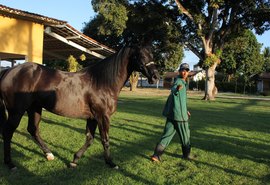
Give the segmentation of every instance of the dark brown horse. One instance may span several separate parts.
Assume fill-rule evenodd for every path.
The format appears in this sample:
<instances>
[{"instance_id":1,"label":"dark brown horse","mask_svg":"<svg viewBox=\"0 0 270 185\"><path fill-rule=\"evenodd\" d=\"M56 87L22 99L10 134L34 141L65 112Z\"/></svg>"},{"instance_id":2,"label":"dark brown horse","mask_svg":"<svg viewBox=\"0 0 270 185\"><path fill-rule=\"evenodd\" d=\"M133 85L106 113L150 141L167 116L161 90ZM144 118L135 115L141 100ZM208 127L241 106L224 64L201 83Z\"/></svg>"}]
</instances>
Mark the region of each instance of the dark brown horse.
<instances>
[{"instance_id":1,"label":"dark brown horse","mask_svg":"<svg viewBox=\"0 0 270 185\"><path fill-rule=\"evenodd\" d=\"M11 169L16 168L11 159L11 140L14 132L18 126L23 115L26 111L28 115L28 125L27 130L38 144L46 156L48 160L52 160L54 157L50 150L39 135L39 124L41 117L42 109L44 108L53 113L64 116L76 118L83 118L87 119L86 132L86 142L74 155L74 160L70 163L71 167L75 167L79 159L87 149L93 142L96 129L98 126L104 150L104 156L106 164L113 168L119 168L113 162L110 156L109 147L109 135L110 117L116 110L118 97L122 87L130 75L134 70L141 72L147 77L150 84L154 82L160 77L153 62L153 56L149 47L137 47L124 47L117 53L101 61L91 65L76 73L71 73L50 69L38 64L28 62L14 67L5 71L0 74L0 127L2 127L4 146L4 163ZM8 115L4 114L7 110Z\"/></svg>"}]
</instances>

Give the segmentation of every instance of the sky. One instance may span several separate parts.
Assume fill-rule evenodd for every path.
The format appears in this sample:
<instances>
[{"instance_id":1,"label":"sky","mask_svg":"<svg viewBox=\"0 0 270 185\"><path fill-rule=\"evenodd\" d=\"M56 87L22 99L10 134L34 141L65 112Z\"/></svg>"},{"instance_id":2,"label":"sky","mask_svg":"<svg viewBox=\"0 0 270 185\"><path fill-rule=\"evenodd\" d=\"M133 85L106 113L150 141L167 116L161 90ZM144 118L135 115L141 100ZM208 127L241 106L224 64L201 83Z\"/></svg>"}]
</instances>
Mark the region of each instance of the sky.
<instances>
[{"instance_id":1,"label":"sky","mask_svg":"<svg viewBox=\"0 0 270 185\"><path fill-rule=\"evenodd\" d=\"M95 16L95 12L94 12L91 4L91 0L76 0L78 1L70 0L0 0L0 4L8 7L17 9L46 16L60 20L67 21L69 25L70 25L79 31L81 31L84 26L84 23L88 22ZM189 64L192 70L194 65L198 62L198 57L190 51L185 51L185 56L183 61ZM258 42L263 44L263 48L266 47L270 47L270 31L266 31L262 36L257 36Z\"/></svg>"}]
</instances>

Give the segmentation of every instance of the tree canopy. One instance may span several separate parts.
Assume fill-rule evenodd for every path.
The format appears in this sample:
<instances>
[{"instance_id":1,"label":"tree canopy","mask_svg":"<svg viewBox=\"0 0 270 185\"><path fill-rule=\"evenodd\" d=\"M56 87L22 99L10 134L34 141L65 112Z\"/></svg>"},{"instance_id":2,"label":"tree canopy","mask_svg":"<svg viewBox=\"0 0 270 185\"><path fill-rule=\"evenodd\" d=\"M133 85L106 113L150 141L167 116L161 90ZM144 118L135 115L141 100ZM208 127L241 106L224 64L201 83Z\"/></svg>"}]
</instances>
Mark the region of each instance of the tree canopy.
<instances>
[{"instance_id":1,"label":"tree canopy","mask_svg":"<svg viewBox=\"0 0 270 185\"><path fill-rule=\"evenodd\" d=\"M220 71L229 76L234 75L240 74L249 78L249 76L253 74L257 74L263 71L263 67L264 63L263 57L260 52L261 48L261 44L257 42L256 36L249 30L244 30L243 32L237 35L231 36L229 40L225 43L222 54L221 58L222 62L221 63L218 67L218 71Z\"/></svg>"},{"instance_id":2,"label":"tree canopy","mask_svg":"<svg viewBox=\"0 0 270 185\"><path fill-rule=\"evenodd\" d=\"M270 47L266 47L263 52L264 63L263 67L263 71L268 72L270 72Z\"/></svg>"},{"instance_id":3,"label":"tree canopy","mask_svg":"<svg viewBox=\"0 0 270 185\"><path fill-rule=\"evenodd\" d=\"M83 32L115 48L122 47L125 43L143 41L150 42L154 45L157 52L158 60L163 68L167 69L175 63L179 63L183 56L180 52L182 45L190 49L201 60L200 65L206 69L207 80L205 95L205 99L214 99L213 91L215 88L215 70L218 64L221 62L220 57L226 41L233 35L241 34L245 29L254 30L257 34L261 34L270 29L270 2L267 0L179 0L172 1L162 0L102 0L92 0L93 8L97 12L97 16L87 24Z\"/></svg>"},{"instance_id":4,"label":"tree canopy","mask_svg":"<svg viewBox=\"0 0 270 185\"><path fill-rule=\"evenodd\" d=\"M176 69L184 56L183 51L183 46L180 44L181 40L181 32L179 32L180 26L179 21L177 21L178 16L177 7L170 8L170 4L159 1L110 1L93 0L92 2L94 9L97 13L97 15L90 22L86 23L84 28L83 33L96 39L117 50L128 44L150 44L154 47L155 60L162 71L172 71ZM117 15L110 11L104 11L104 6L109 10L119 6L119 14ZM112 19L113 16L116 19Z\"/></svg>"},{"instance_id":5,"label":"tree canopy","mask_svg":"<svg viewBox=\"0 0 270 185\"><path fill-rule=\"evenodd\" d=\"M256 1L250 0L236 0L232 1L228 0L213 0L207 1L201 0L197 1L193 0L186 1L174 0L182 14L181 21L182 19L183 25L181 31L185 38L186 46L192 50L201 60L201 64L206 70L206 87L204 99L214 99L215 79L215 68L221 63L220 57L226 41L233 35L239 34L246 29L255 30L257 34L261 34L270 28L269 19L270 21L270 3L266 0L260 0Z\"/></svg>"}]
</instances>

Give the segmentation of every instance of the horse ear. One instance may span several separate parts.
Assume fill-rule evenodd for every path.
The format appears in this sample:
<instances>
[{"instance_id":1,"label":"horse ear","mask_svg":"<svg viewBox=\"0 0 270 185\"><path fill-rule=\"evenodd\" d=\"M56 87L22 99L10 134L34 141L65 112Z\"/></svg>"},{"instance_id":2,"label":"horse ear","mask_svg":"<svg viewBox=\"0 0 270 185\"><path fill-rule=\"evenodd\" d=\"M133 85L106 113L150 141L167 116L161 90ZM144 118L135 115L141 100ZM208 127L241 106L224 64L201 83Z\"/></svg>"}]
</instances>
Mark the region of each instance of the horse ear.
<instances>
[{"instance_id":1,"label":"horse ear","mask_svg":"<svg viewBox=\"0 0 270 185\"><path fill-rule=\"evenodd\" d=\"M127 47L130 47L139 46L140 44L139 45L140 41L137 37L131 37L129 38L124 40L125 44L123 44Z\"/></svg>"},{"instance_id":2,"label":"horse ear","mask_svg":"<svg viewBox=\"0 0 270 185\"><path fill-rule=\"evenodd\" d=\"M146 34L143 38L140 43L141 46L151 46L153 41L153 36L149 34Z\"/></svg>"},{"instance_id":3,"label":"horse ear","mask_svg":"<svg viewBox=\"0 0 270 185\"><path fill-rule=\"evenodd\" d=\"M147 47L152 46L153 37L148 34L146 34L143 38L139 40L138 38L133 38L129 40L126 41L125 46L128 47L139 48L143 48Z\"/></svg>"}]
</instances>

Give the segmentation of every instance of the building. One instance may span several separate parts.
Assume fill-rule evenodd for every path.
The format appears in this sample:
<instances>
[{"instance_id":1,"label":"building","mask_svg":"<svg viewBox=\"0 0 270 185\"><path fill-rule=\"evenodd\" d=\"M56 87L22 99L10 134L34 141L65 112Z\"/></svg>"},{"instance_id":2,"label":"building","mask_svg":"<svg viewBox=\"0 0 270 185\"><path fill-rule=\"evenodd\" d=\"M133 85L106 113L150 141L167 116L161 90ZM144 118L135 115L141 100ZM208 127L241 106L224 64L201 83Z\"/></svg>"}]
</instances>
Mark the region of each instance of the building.
<instances>
[{"instance_id":1,"label":"building","mask_svg":"<svg viewBox=\"0 0 270 185\"><path fill-rule=\"evenodd\" d=\"M114 53L115 51L78 31L65 21L59 20L52 18L20 10L7 7L0 4L0 61L5 60L13 62L16 60L23 60L42 64L44 60L50 60L55 59L66 60L71 54L76 58L84 54L88 60L95 59L102 59Z\"/></svg>"},{"instance_id":2,"label":"building","mask_svg":"<svg viewBox=\"0 0 270 185\"><path fill-rule=\"evenodd\" d=\"M195 81L195 82L203 79L204 77L205 79L205 72L201 67L200 69L199 65L194 65L192 70L189 72L189 77L188 75L189 79L187 80L190 80ZM174 71L176 72L167 72L164 74L163 81L163 87L167 89L170 89L172 86L176 77L179 75L178 71Z\"/></svg>"},{"instance_id":3,"label":"building","mask_svg":"<svg viewBox=\"0 0 270 185\"><path fill-rule=\"evenodd\" d=\"M270 95L270 73L265 72L261 74L256 77L257 81L257 91L262 94L266 95Z\"/></svg>"},{"instance_id":4,"label":"building","mask_svg":"<svg viewBox=\"0 0 270 185\"><path fill-rule=\"evenodd\" d=\"M168 89L170 89L172 86L175 80L179 74L179 72L175 71L177 72L169 72L165 73L164 77L163 78L163 88ZM189 79L193 79L195 75L196 76L199 73L201 73L201 71L193 71L193 70L189 72Z\"/></svg>"}]
</instances>

